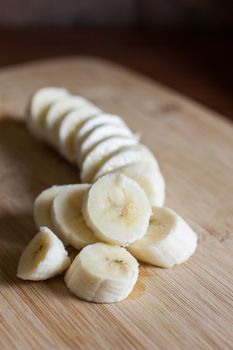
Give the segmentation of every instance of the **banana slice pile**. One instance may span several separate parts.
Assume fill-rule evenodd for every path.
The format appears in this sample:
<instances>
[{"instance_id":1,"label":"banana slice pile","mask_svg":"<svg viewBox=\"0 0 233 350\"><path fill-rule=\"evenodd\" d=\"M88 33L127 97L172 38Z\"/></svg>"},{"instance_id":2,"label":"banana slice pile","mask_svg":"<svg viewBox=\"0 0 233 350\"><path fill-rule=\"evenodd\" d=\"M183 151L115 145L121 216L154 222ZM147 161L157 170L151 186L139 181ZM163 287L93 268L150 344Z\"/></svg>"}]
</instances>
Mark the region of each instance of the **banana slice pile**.
<instances>
[{"instance_id":1,"label":"banana slice pile","mask_svg":"<svg viewBox=\"0 0 233 350\"><path fill-rule=\"evenodd\" d=\"M33 134L38 138L47 142L57 149L65 159L78 166L80 170L80 175L82 183L91 183L107 173L119 171L138 182L148 196L149 201L152 206L163 206L165 198L165 184L156 159L149 149L144 145L140 144L138 135L133 133L119 116L105 113L87 100L82 97L71 95L66 89L60 88L45 87L37 91L32 97L28 105L26 114L28 127Z\"/></svg>"},{"instance_id":2,"label":"banana slice pile","mask_svg":"<svg viewBox=\"0 0 233 350\"><path fill-rule=\"evenodd\" d=\"M27 124L32 133L38 138L46 141L58 150L66 159L79 167L81 176L82 184L54 186L45 190L36 198L34 206L34 219L39 232L32 240L21 255L17 274L19 278L31 280L45 280L65 271L65 283L70 290L81 299L99 303L113 303L127 298L136 283L139 269L137 259L155 266L168 268L185 261L195 252L197 244L197 236L185 221L171 209L164 207L165 197L165 183L157 161L152 153L127 126L119 116L105 113L84 98L71 95L66 89L45 87L39 90L33 95L27 108ZM71 264L64 246L70 245L80 251Z\"/></svg>"}]
</instances>

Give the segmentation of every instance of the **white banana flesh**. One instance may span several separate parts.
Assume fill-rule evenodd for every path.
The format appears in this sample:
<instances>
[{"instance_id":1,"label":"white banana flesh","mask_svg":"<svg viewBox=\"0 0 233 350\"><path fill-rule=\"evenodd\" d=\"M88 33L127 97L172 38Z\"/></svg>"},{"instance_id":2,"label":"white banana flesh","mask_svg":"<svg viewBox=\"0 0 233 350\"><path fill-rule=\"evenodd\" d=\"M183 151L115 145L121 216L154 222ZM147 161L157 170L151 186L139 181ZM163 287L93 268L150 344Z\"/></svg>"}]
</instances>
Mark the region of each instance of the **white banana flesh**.
<instances>
[{"instance_id":1,"label":"white banana flesh","mask_svg":"<svg viewBox=\"0 0 233 350\"><path fill-rule=\"evenodd\" d=\"M128 246L127 249L138 259L146 263L162 267L168 268L184 262L195 252L197 245L197 236L186 222L177 214L172 210L168 208L154 207L147 232L143 238Z\"/></svg>"},{"instance_id":2,"label":"white banana flesh","mask_svg":"<svg viewBox=\"0 0 233 350\"><path fill-rule=\"evenodd\" d=\"M21 279L40 280L50 278L64 271L71 263L63 244L69 244L78 249L82 249L69 268L65 276L65 281L69 289L81 299L101 303L110 303L125 299L133 289L138 277L138 264L136 258L146 263L167 268L184 262L195 252L197 245L197 236L186 222L172 210L163 206L165 199L165 183L156 159L146 146L142 145L120 117L105 113L82 97L71 95L66 89L49 87L40 89L33 95L27 108L27 124L32 133L40 139L46 139L69 161L81 167L81 181L94 184L54 186L42 192L36 199L34 206L34 219L40 232L34 237L20 257L17 275ZM123 248L118 246L127 246L127 250ZM62 242L54 233L61 237Z\"/></svg>"},{"instance_id":3,"label":"white banana flesh","mask_svg":"<svg viewBox=\"0 0 233 350\"><path fill-rule=\"evenodd\" d=\"M87 156L86 156L82 165L80 177L83 183L88 183L92 182L96 172L101 166L110 156L114 152L118 151L124 147L134 145L138 143L137 139L134 137L112 137L108 139L101 142L97 144L97 146L93 148L93 150L89 152Z\"/></svg>"},{"instance_id":4,"label":"white banana flesh","mask_svg":"<svg viewBox=\"0 0 233 350\"><path fill-rule=\"evenodd\" d=\"M119 125L126 126L123 120L118 116L111 114L110 114L103 113L98 115L94 118L85 122L83 126L78 131L76 136L77 140L76 139L77 144L81 144L82 142L96 127L108 124L115 125Z\"/></svg>"},{"instance_id":5,"label":"white banana flesh","mask_svg":"<svg viewBox=\"0 0 233 350\"><path fill-rule=\"evenodd\" d=\"M76 156L74 144L74 140L76 135L78 131L82 126L85 121L92 119L102 111L98 108L91 105L85 105L67 114L62 120L58 129L58 149L65 158L72 163L76 164Z\"/></svg>"},{"instance_id":6,"label":"white banana flesh","mask_svg":"<svg viewBox=\"0 0 233 350\"><path fill-rule=\"evenodd\" d=\"M52 105L49 109L45 119L46 127L47 141L56 147L59 143L58 137L59 129L60 124L65 115L73 110L80 108L81 108L86 105L90 105L90 104L87 100L82 97L78 96L73 96L71 95L60 99Z\"/></svg>"},{"instance_id":7,"label":"white banana flesh","mask_svg":"<svg viewBox=\"0 0 233 350\"><path fill-rule=\"evenodd\" d=\"M94 243L98 241L89 227L87 226L82 214L81 211L82 202L83 198L89 189L91 185L81 184L76 185L70 185L60 191L55 197L52 204L51 213L51 217L53 225L58 232L63 241L71 245L77 249L80 249L86 246L86 245Z\"/></svg>"},{"instance_id":8,"label":"white banana flesh","mask_svg":"<svg viewBox=\"0 0 233 350\"><path fill-rule=\"evenodd\" d=\"M55 185L43 191L39 194L35 200L34 205L33 213L34 217L34 220L38 229L43 226L45 226L53 230L53 225L51 219L51 208L53 201L55 197L61 189L70 185L58 186Z\"/></svg>"},{"instance_id":9,"label":"white banana flesh","mask_svg":"<svg viewBox=\"0 0 233 350\"><path fill-rule=\"evenodd\" d=\"M32 133L39 139L45 139L45 120L47 112L50 106L55 102L69 95L69 93L66 89L62 88L49 87L45 87L40 89L34 93L30 100L29 104L27 107L27 113L26 111L27 119L27 124Z\"/></svg>"},{"instance_id":10,"label":"white banana flesh","mask_svg":"<svg viewBox=\"0 0 233 350\"><path fill-rule=\"evenodd\" d=\"M58 149L63 156L73 164L79 164L81 171L81 182L88 183L95 181L100 177L110 172L121 171L131 178L136 180L145 191L151 204L160 206L164 205L165 189L164 180L159 170L156 171L157 162L151 153L145 146L138 144L138 139L126 126L121 118L117 116L103 113L102 111L81 97L69 95L65 89L57 89L59 93L67 94L61 96L50 108L45 119L47 122L47 128L54 130L54 139ZM55 88L46 88L41 90L41 94L45 96L47 90L49 101L51 93L55 94ZM150 160L154 160L156 166L149 166ZM40 91L34 95L33 100L37 100L36 95L40 96ZM127 146L136 146L132 148L127 148ZM141 163L141 166L136 165L135 163Z\"/></svg>"},{"instance_id":11,"label":"white banana flesh","mask_svg":"<svg viewBox=\"0 0 233 350\"><path fill-rule=\"evenodd\" d=\"M101 125L103 126L96 127L83 141L80 145L76 138L75 142L76 152L77 156L78 164L81 167L84 160L87 155L97 144L105 139L115 136L128 137L133 137L133 133L126 127L122 125Z\"/></svg>"},{"instance_id":12,"label":"white banana flesh","mask_svg":"<svg viewBox=\"0 0 233 350\"><path fill-rule=\"evenodd\" d=\"M40 230L34 237L25 249L22 254L19 261L17 272L17 277L26 280L30 280L34 281L45 280L53 277L61 273L68 268L70 263L70 259L62 243L58 238L51 230L46 227L41 227Z\"/></svg>"},{"instance_id":13,"label":"white banana flesh","mask_svg":"<svg viewBox=\"0 0 233 350\"><path fill-rule=\"evenodd\" d=\"M86 223L92 230L97 238L102 241L114 244L125 246L143 237L147 230L149 223L151 212L151 207L144 191L135 181L122 174L116 173L118 174L108 174L102 177L95 182L84 197L82 206L82 210Z\"/></svg>"},{"instance_id":14,"label":"white banana flesh","mask_svg":"<svg viewBox=\"0 0 233 350\"><path fill-rule=\"evenodd\" d=\"M78 254L65 274L65 281L68 288L73 293L79 298L88 301L98 303L111 303L118 302L128 297L135 285L138 277L138 264L136 259L124 248L102 243L97 243L86 247Z\"/></svg>"},{"instance_id":15,"label":"white banana flesh","mask_svg":"<svg viewBox=\"0 0 233 350\"><path fill-rule=\"evenodd\" d=\"M108 173L113 172L119 168L124 166L127 165L143 161L146 162L153 163L155 167L159 168L158 165L156 158L154 156L147 147L141 144L140 144L122 148L121 149L115 153L108 159L103 164L97 171L94 177L93 181L95 181L100 177Z\"/></svg>"},{"instance_id":16,"label":"white banana flesh","mask_svg":"<svg viewBox=\"0 0 233 350\"><path fill-rule=\"evenodd\" d=\"M164 206L165 198L165 182L163 177L157 165L152 162L146 162L143 161L135 163L126 165L116 169L114 172L123 174L131 178L137 182L145 192L151 206Z\"/></svg>"}]
</instances>

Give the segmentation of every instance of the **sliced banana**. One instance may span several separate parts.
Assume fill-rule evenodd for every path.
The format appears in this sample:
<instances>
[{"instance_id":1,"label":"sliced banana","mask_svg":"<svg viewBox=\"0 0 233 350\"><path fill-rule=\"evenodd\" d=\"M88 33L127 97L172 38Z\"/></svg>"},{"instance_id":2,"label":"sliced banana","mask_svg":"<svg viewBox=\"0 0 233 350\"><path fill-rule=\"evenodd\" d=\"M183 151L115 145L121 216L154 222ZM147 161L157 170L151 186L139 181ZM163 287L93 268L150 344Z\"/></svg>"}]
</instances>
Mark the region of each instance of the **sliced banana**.
<instances>
[{"instance_id":1,"label":"sliced banana","mask_svg":"<svg viewBox=\"0 0 233 350\"><path fill-rule=\"evenodd\" d=\"M52 145L57 146L59 142L58 139L58 134L59 126L61 122L65 115L73 110L80 108L86 105L90 105L90 103L85 99L83 97L71 95L63 98L61 98L50 107L47 114L45 122L46 122L46 127L47 141L52 144Z\"/></svg>"},{"instance_id":2,"label":"sliced banana","mask_svg":"<svg viewBox=\"0 0 233 350\"><path fill-rule=\"evenodd\" d=\"M145 193L139 185L133 180L122 174L107 174L96 181L91 187L83 199L82 211L87 224L93 231L96 237L105 242L125 246L143 237L147 230L151 213L151 208Z\"/></svg>"},{"instance_id":3,"label":"sliced banana","mask_svg":"<svg viewBox=\"0 0 233 350\"><path fill-rule=\"evenodd\" d=\"M77 163L74 145L74 141L76 133L86 120L92 119L96 115L98 115L101 111L100 109L92 105L85 105L67 114L62 120L58 129L58 139L59 141L58 148L62 155L69 161L76 164Z\"/></svg>"},{"instance_id":4,"label":"sliced banana","mask_svg":"<svg viewBox=\"0 0 233 350\"><path fill-rule=\"evenodd\" d=\"M27 113L26 111L27 119L27 124L32 133L39 139L45 139L45 129L44 131L45 123L45 119L47 112L49 108L53 103L66 96L68 96L69 92L66 89L62 88L49 87L45 87L36 91L31 98L28 106L27 107Z\"/></svg>"},{"instance_id":5,"label":"sliced banana","mask_svg":"<svg viewBox=\"0 0 233 350\"><path fill-rule=\"evenodd\" d=\"M143 161L146 162L153 163L156 168L159 169L158 164L156 159L150 150L145 146L141 144L130 146L124 148L117 151L109 158L105 161L97 171L93 179L93 181L95 181L100 177L110 172L112 172L123 166Z\"/></svg>"},{"instance_id":6,"label":"sliced banana","mask_svg":"<svg viewBox=\"0 0 233 350\"><path fill-rule=\"evenodd\" d=\"M77 145L82 143L83 141L91 131L95 129L96 127L108 124L115 125L119 125L126 126L122 119L118 116L110 114L103 113L98 115L90 120L86 121L82 127L81 127L77 133L76 138L76 143Z\"/></svg>"},{"instance_id":7,"label":"sliced banana","mask_svg":"<svg viewBox=\"0 0 233 350\"><path fill-rule=\"evenodd\" d=\"M112 303L120 301L126 298L130 294L133 289L138 277L138 264L136 259L124 248L101 243L97 243L86 247L78 254L65 274L65 282L70 291L78 297L87 301L99 303Z\"/></svg>"},{"instance_id":8,"label":"sliced banana","mask_svg":"<svg viewBox=\"0 0 233 350\"><path fill-rule=\"evenodd\" d=\"M97 144L105 139L115 136L128 137L133 137L133 135L131 131L126 127L122 125L101 125L103 126L96 127L83 141L81 145L79 143L77 139L75 141L75 145L78 163L78 164L81 168L82 163L86 156Z\"/></svg>"},{"instance_id":9,"label":"sliced banana","mask_svg":"<svg viewBox=\"0 0 233 350\"><path fill-rule=\"evenodd\" d=\"M119 137L115 136L117 137L112 137L101 142L97 144L97 146L92 149L85 158L83 162L80 175L82 182L87 183L91 183L97 171L101 166L109 157L112 153L117 151L126 146L129 146L137 144L137 139L133 137Z\"/></svg>"},{"instance_id":10,"label":"sliced banana","mask_svg":"<svg viewBox=\"0 0 233 350\"><path fill-rule=\"evenodd\" d=\"M185 221L171 209L167 208L153 207L153 214L150 220L150 224L146 234L142 239L135 242L126 248L138 259L147 263L158 266L168 268L185 261L195 252L197 244L197 236Z\"/></svg>"},{"instance_id":11,"label":"sliced banana","mask_svg":"<svg viewBox=\"0 0 233 350\"><path fill-rule=\"evenodd\" d=\"M152 162L146 162L142 161L135 163L126 165L116 169L114 172L119 172L131 178L137 182L145 192L152 207L153 206L163 206L165 201L165 182L163 177L157 165Z\"/></svg>"},{"instance_id":12,"label":"sliced banana","mask_svg":"<svg viewBox=\"0 0 233 350\"><path fill-rule=\"evenodd\" d=\"M76 248L80 249L89 244L94 243L98 241L91 230L86 224L81 211L82 199L89 189L91 185L83 184L76 185L71 185L63 189L58 193L53 201L51 210L51 214L52 222L54 226L59 233L59 236L62 237L62 241L64 241Z\"/></svg>"},{"instance_id":13,"label":"sliced banana","mask_svg":"<svg viewBox=\"0 0 233 350\"><path fill-rule=\"evenodd\" d=\"M68 268L70 263L70 259L62 243L58 238L51 230L46 227L41 227L39 233L37 233L25 249L22 254L19 261L17 273L17 277L26 280L31 280L35 281L44 280L51 278L61 273Z\"/></svg>"},{"instance_id":14,"label":"sliced banana","mask_svg":"<svg viewBox=\"0 0 233 350\"><path fill-rule=\"evenodd\" d=\"M53 225L51 219L51 208L53 201L55 197L62 188L64 188L70 185L55 186L57 185L55 185L41 192L37 197L34 203L34 211L33 209L34 220L38 229L43 226L45 226L53 230Z\"/></svg>"}]
</instances>

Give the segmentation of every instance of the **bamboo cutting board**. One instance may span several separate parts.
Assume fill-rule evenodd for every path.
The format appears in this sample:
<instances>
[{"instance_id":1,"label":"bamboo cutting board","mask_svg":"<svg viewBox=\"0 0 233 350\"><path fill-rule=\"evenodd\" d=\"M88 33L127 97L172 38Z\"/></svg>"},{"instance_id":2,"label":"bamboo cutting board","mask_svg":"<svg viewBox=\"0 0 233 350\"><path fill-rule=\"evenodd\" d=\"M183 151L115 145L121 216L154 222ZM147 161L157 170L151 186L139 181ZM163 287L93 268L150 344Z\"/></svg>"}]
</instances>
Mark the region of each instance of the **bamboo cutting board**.
<instances>
[{"instance_id":1,"label":"bamboo cutting board","mask_svg":"<svg viewBox=\"0 0 233 350\"><path fill-rule=\"evenodd\" d=\"M83 57L36 63L2 70L0 76L0 274L0 349L128 349L233 349L233 195L233 129L231 124L208 110L134 73L105 61ZM32 216L33 200L40 191L54 184L74 183L80 181L77 169L68 164L53 150L33 138L28 132L23 122L23 111L29 95L38 88L45 85L64 86L73 92L85 96L106 111L121 115L133 130L141 132L143 141L157 156L167 184L167 196L166 205L176 210L186 219L198 234L199 242L197 253L186 263L168 270L142 265L138 284L128 299L118 304L100 305L80 301L68 292L61 276L45 282L24 282L15 277L19 255L36 231Z\"/></svg>"}]
</instances>

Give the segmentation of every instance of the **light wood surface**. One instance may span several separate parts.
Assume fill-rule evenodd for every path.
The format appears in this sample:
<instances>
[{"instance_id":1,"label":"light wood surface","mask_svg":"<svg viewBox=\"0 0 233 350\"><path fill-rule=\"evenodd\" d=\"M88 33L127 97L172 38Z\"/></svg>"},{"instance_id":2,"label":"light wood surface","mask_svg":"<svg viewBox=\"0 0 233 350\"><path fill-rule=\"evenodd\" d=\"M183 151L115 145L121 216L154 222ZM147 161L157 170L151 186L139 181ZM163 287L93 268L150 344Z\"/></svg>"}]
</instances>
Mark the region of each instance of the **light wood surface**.
<instances>
[{"instance_id":1,"label":"light wood surface","mask_svg":"<svg viewBox=\"0 0 233 350\"><path fill-rule=\"evenodd\" d=\"M0 72L0 267L0 349L155 349L233 349L233 222L232 218L233 206L233 129L231 124L208 110L128 70L98 59L74 58L45 62L5 69ZM198 233L199 243L196 254L186 263L171 269L163 269L142 265L139 280L133 292L125 302L109 305L98 305L81 301L69 293L61 277L38 283L20 281L15 276L19 255L36 231L32 216L33 199L41 190L53 184L75 183L80 180L77 169L64 161L54 150L34 139L27 130L22 120L26 101L33 91L44 85L65 86L73 92L85 96L106 111L121 115L133 130L142 132L143 142L150 147L159 160L167 185L167 196L166 205L180 213Z\"/></svg>"}]
</instances>

